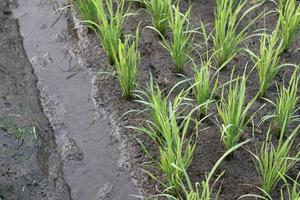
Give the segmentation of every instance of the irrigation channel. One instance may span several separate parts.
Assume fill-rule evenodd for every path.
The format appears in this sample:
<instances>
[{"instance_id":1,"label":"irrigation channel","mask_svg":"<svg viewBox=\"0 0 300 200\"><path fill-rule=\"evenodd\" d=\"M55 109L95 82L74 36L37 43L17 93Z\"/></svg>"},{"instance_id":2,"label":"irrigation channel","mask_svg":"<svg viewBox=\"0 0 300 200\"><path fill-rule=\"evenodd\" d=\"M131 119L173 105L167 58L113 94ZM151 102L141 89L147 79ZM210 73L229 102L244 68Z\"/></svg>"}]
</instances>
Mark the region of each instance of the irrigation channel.
<instances>
[{"instance_id":1,"label":"irrigation channel","mask_svg":"<svg viewBox=\"0 0 300 200\"><path fill-rule=\"evenodd\" d=\"M15 97L24 104L24 109L34 115L33 122L26 124L32 139L30 145L25 140L24 144L20 144L9 137L1 130L1 171L4 171L3 165L14 166L9 171L14 171L16 165L21 166L24 172L21 176L15 171L15 179L10 180L11 187L7 187L9 179L0 178L0 199L63 199L86 200L101 199L121 200L134 199L130 194L139 194L121 163L118 140L112 135L114 128L107 117L99 114L96 108L91 94L92 90L92 76L89 71L72 52L69 48L72 30L74 26L70 25L65 12L54 12L63 5L63 0L59 2L52 0L19 0L10 2L13 13L7 8L8 1L4 0L1 5L6 18L10 18L15 23L0 20L1 27L16 26L6 38L2 35L0 49L0 67L6 64L11 65L11 69L18 67L16 74L21 74L25 77L15 77L16 80L28 78L24 84L24 90L34 90L34 92ZM4 159L8 150L3 150L6 145L16 148L23 156L22 148L27 148L25 160L27 165L21 162L12 164L15 160ZM13 47L2 45L7 41L17 41L21 53L8 61L5 52ZM33 123L42 120L47 134L52 134L56 137L49 135L36 145L36 128L42 124ZM2 122L13 114L0 111ZM18 117L27 122L26 115L19 115ZM42 149L47 149L48 153L40 154L46 151L36 150L39 146ZM8 98L0 90L2 100ZM57 167L56 171L49 169L52 165ZM33 95L34 101L26 95ZM41 184L46 192L41 192ZM27 70L21 70L26 64ZM0 102L2 111L4 102ZM16 113L22 113L16 107ZM36 114L36 110L40 111L40 116ZM39 101L41 102L43 109L40 108ZM50 121L51 129L46 121ZM40 110L43 110L48 119L44 115ZM5 83L0 89L4 90ZM17 127L22 125L15 122ZM38 88L38 91L29 87ZM25 52L23 51L22 42L24 46ZM24 177L21 182L19 177ZM36 175L40 176L38 181ZM34 185L32 180L36 180Z\"/></svg>"}]
</instances>

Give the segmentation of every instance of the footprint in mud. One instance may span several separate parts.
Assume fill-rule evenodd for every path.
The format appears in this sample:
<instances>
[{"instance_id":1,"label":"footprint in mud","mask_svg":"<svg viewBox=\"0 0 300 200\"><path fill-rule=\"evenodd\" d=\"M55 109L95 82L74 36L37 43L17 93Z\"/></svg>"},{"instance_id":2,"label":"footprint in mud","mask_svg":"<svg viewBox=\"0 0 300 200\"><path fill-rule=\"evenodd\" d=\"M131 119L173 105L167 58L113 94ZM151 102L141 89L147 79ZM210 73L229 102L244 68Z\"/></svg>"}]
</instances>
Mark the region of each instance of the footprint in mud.
<instances>
[{"instance_id":1,"label":"footprint in mud","mask_svg":"<svg viewBox=\"0 0 300 200\"><path fill-rule=\"evenodd\" d=\"M36 71L40 71L44 69L47 65L47 64L52 63L52 59L49 53L45 53L42 57L37 57L35 56L30 59L30 61Z\"/></svg>"}]
</instances>

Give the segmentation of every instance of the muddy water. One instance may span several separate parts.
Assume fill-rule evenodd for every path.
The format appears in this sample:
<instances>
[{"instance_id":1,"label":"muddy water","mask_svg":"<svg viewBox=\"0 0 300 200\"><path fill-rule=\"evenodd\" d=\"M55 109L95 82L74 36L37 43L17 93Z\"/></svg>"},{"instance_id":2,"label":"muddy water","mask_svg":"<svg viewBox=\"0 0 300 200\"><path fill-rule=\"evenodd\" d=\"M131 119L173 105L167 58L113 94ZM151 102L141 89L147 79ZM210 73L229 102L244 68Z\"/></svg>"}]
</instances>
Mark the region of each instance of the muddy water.
<instances>
[{"instance_id":1,"label":"muddy water","mask_svg":"<svg viewBox=\"0 0 300 200\"><path fill-rule=\"evenodd\" d=\"M91 95L92 83L92 78L85 67L78 64L77 58L74 58L66 46L66 37L69 33L67 21L65 15L54 14L54 10L63 5L53 0L18 0L18 5L14 10L14 15L18 18L21 32L24 38L24 46L28 57L34 67L35 72L39 80L38 85L41 92L41 97L45 112L54 128L57 141L61 153L64 160L64 174L67 182L71 189L72 198L76 200L108 199L115 200L119 200L134 199L130 194L137 194L137 190L130 180L129 176L121 165L119 159L118 142L112 135L113 128L105 117L98 116Z\"/></svg>"}]
</instances>

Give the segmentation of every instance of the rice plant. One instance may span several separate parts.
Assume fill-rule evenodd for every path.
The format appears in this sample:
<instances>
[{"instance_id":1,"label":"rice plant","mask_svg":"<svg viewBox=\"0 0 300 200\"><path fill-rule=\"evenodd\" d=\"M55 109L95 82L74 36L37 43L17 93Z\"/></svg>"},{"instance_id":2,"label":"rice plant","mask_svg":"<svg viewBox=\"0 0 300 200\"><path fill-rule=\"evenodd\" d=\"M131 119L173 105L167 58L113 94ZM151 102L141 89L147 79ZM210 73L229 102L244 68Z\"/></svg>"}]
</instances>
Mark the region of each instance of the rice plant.
<instances>
[{"instance_id":1,"label":"rice plant","mask_svg":"<svg viewBox=\"0 0 300 200\"><path fill-rule=\"evenodd\" d=\"M278 37L278 29L275 29L270 36L266 32L262 33L260 41L260 50L258 54L256 54L247 48L246 51L250 54L251 58L255 65L255 67L258 73L259 79L259 86L260 88L258 94L259 98L264 96L272 81L281 67L285 66L283 65L279 65L279 59L280 59L279 55L281 51L282 47L282 41L281 43Z\"/></svg>"},{"instance_id":2,"label":"rice plant","mask_svg":"<svg viewBox=\"0 0 300 200\"><path fill-rule=\"evenodd\" d=\"M279 15L280 33L281 38L283 41L282 48L283 52L287 51L287 50L295 39L298 34L298 32L300 28L300 4L295 1L297 0L279 0L278 11Z\"/></svg>"},{"instance_id":3,"label":"rice plant","mask_svg":"<svg viewBox=\"0 0 300 200\"><path fill-rule=\"evenodd\" d=\"M223 68L228 62L232 60L234 56L238 53L239 49L239 45L251 36L246 35L249 27L253 25L261 15L259 15L246 26L241 29L239 28L242 21L252 10L256 8L259 4L252 7L245 11L243 9L248 1L224 0L216 0L216 7L215 16L216 14L215 23L215 33L213 39L214 47L215 53L216 51L215 57L217 61L220 68Z\"/></svg>"},{"instance_id":4,"label":"rice plant","mask_svg":"<svg viewBox=\"0 0 300 200\"><path fill-rule=\"evenodd\" d=\"M284 140L281 138L278 143L276 148L271 141L271 128L268 129L266 141L261 145L260 152L256 154L252 153L256 162L257 170L260 176L262 190L269 194L273 191L279 182L281 178L280 174L282 175L286 174L289 169L298 161L300 160L300 151L294 156L290 155L291 149L294 144L294 141L300 127L299 125L289 136L288 138Z\"/></svg>"},{"instance_id":5,"label":"rice plant","mask_svg":"<svg viewBox=\"0 0 300 200\"><path fill-rule=\"evenodd\" d=\"M300 186L299 182L300 172L295 179L291 179L293 178L286 176L288 175L281 175L280 173L281 179L282 181L283 179L284 185L280 191L280 200L299 200L300 198ZM247 198L250 197L266 200L275 200L267 192L260 188L257 188L264 194L262 195L254 194L250 194L242 195L239 199ZM291 184L289 183L290 181L291 183Z\"/></svg>"},{"instance_id":6,"label":"rice plant","mask_svg":"<svg viewBox=\"0 0 300 200\"><path fill-rule=\"evenodd\" d=\"M184 175L181 170L179 170L173 165L178 165L185 169L187 169L193 157L197 132L198 123L193 120L192 117L193 110L186 115L181 115L184 109L182 111L183 101L187 93L185 91L181 91L172 101L161 95L159 87L156 84L155 88L152 80L150 83L149 92L145 97L140 96L139 102L145 105L150 112L152 119L153 120L147 121L147 126L142 128L135 128L135 129L147 134L153 140L157 143L160 153L160 157L158 165L166 177L167 183L163 184L167 192L175 195L179 195L180 185L180 181ZM190 133L192 122L196 124L192 136L188 137L187 134ZM144 96L145 92L139 92ZM154 175L149 173L154 179ZM181 118L180 122L177 121Z\"/></svg>"},{"instance_id":7,"label":"rice plant","mask_svg":"<svg viewBox=\"0 0 300 200\"><path fill-rule=\"evenodd\" d=\"M152 21L152 23L155 29L163 36L165 36L167 28L169 27L168 22L170 14L172 11L172 0L142 0L142 1L145 5L146 8L151 15Z\"/></svg>"},{"instance_id":8,"label":"rice plant","mask_svg":"<svg viewBox=\"0 0 300 200\"><path fill-rule=\"evenodd\" d=\"M287 88L282 84L280 87L279 91L279 95L277 99L276 103L275 103L270 100L266 100L276 107L276 111L274 114L265 116L262 120L263 121L270 119L274 119L274 125L276 128L276 133L281 133L285 134L288 126L289 125L291 121L300 121L300 117L295 113L300 109L296 107L299 99L300 98L297 93L299 84L300 78L299 74L297 70L295 70L290 80L289 85ZM283 137L283 134L282 136L279 137Z\"/></svg>"},{"instance_id":9,"label":"rice plant","mask_svg":"<svg viewBox=\"0 0 300 200\"><path fill-rule=\"evenodd\" d=\"M300 176L300 172L299 172L295 180L294 180L286 175L287 176L281 175L282 179L283 180L285 184L286 192L282 189L281 190L281 200L299 200L300 198L300 183L298 181L300 180L298 180ZM287 182L291 181L292 182L292 186Z\"/></svg>"},{"instance_id":10,"label":"rice plant","mask_svg":"<svg viewBox=\"0 0 300 200\"><path fill-rule=\"evenodd\" d=\"M124 0L121 0L116 2L113 0L92 0L96 9L96 17L97 15L96 21L87 20L83 21L85 23L91 28L95 31L100 41L102 46L105 50L112 65L115 60L114 52L118 52L119 41L122 35L122 26L127 16L132 15L126 11L124 13Z\"/></svg>"},{"instance_id":11,"label":"rice plant","mask_svg":"<svg viewBox=\"0 0 300 200\"><path fill-rule=\"evenodd\" d=\"M178 73L182 73L184 70L184 68L187 63L189 58L189 54L191 50L190 48L190 44L192 36L192 32L189 28L189 24L190 8L187 10L185 14L180 13L179 5L175 6L177 7L173 7L172 12L170 12L169 20L168 20L172 33L172 38L170 42L166 39L163 36L163 47L167 49L169 51L172 58L175 64L175 71Z\"/></svg>"},{"instance_id":12,"label":"rice plant","mask_svg":"<svg viewBox=\"0 0 300 200\"><path fill-rule=\"evenodd\" d=\"M202 65L199 69L195 69L194 80L194 84L191 86L193 90L193 93L195 97L197 105L202 105L200 108L200 112L204 117L207 114L209 106L213 101L214 103L214 96L217 89L218 83L218 78L212 77L211 74L211 65L210 61L202 61Z\"/></svg>"},{"instance_id":13,"label":"rice plant","mask_svg":"<svg viewBox=\"0 0 300 200\"><path fill-rule=\"evenodd\" d=\"M245 106L246 90L246 83L247 79L244 73L242 77L235 80L232 80L228 83L229 85L227 97L226 99L223 85L221 99L217 107L218 113L221 120L222 120L221 125L221 134L222 132L221 138L223 142L226 149L230 149L238 143L245 127L250 121L252 117L248 117L247 115L250 108L253 105L256 98L254 98L249 102Z\"/></svg>"},{"instance_id":14,"label":"rice plant","mask_svg":"<svg viewBox=\"0 0 300 200\"><path fill-rule=\"evenodd\" d=\"M150 128L157 127L155 128L157 129L152 131L157 134L151 136L151 138L159 142L161 146L164 142L164 140L162 137L164 126L167 122L168 118L168 99L167 97L163 95L163 90L162 92L158 85L156 85L155 86L151 75L149 86L146 90L146 92L142 90L139 90L137 96L140 99L135 101L144 104L151 115L152 122L149 121L149 123L154 125Z\"/></svg>"},{"instance_id":15,"label":"rice plant","mask_svg":"<svg viewBox=\"0 0 300 200\"><path fill-rule=\"evenodd\" d=\"M175 113L179 111L177 110L176 105L169 104L169 124L167 125L165 134L167 134L166 141L165 145L159 148L160 150L160 167L166 176L168 183L167 191L172 194L180 195L180 182L184 176L183 172L173 165L180 166L186 170L190 164L192 160L195 148L196 142L196 138L194 137L187 138L188 131L191 125L192 113L190 113L184 118L183 122L179 123L177 121L179 116ZM195 134L197 134L197 130L196 128Z\"/></svg>"},{"instance_id":16,"label":"rice plant","mask_svg":"<svg viewBox=\"0 0 300 200\"><path fill-rule=\"evenodd\" d=\"M219 190L215 195L214 190L215 184L216 184L225 172L222 172L220 175L216 176L216 178L213 183L211 183L212 179L215 175L216 171L224 159L233 152L242 146L250 141L251 140L247 140L235 146L228 150L218 159L213 167L210 172L206 175L204 180L201 183L197 182L194 186L185 168L180 167L182 166L176 165L172 165L179 170L184 174L184 180L180 180L181 191L181 195L177 197L167 194L156 195L152 198L150 199L157 199L157 197L162 197L162 196L166 197L170 200L210 200L215 199L217 200L219 195Z\"/></svg>"},{"instance_id":17,"label":"rice plant","mask_svg":"<svg viewBox=\"0 0 300 200\"><path fill-rule=\"evenodd\" d=\"M132 96L132 93L135 88L136 84L136 80L137 68L139 64L140 60L140 54L138 50L139 31L139 27L136 31L136 33L135 40L131 40L131 36L126 36L123 43L120 38L118 44L118 48L115 52L114 50L113 52L115 63L115 65L120 85L123 91L124 98L127 100L130 100Z\"/></svg>"},{"instance_id":18,"label":"rice plant","mask_svg":"<svg viewBox=\"0 0 300 200\"><path fill-rule=\"evenodd\" d=\"M97 23L97 12L96 7L93 1L91 0L75 0L74 3L76 10L80 13L84 20L91 21Z\"/></svg>"}]
</instances>

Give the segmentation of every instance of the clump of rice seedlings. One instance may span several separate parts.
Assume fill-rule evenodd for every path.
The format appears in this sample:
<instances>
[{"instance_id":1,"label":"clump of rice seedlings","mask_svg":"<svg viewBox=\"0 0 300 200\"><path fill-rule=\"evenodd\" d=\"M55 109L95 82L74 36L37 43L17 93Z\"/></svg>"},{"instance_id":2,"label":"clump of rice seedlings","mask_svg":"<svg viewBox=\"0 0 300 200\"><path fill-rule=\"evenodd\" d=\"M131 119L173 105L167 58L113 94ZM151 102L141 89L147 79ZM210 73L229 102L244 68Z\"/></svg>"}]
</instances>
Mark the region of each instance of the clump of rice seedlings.
<instances>
[{"instance_id":1,"label":"clump of rice seedlings","mask_svg":"<svg viewBox=\"0 0 300 200\"><path fill-rule=\"evenodd\" d=\"M168 22L172 32L172 38L170 42L167 39L163 38L163 47L167 49L169 51L172 58L175 64L175 71L178 73L182 73L187 62L188 62L189 56L190 50L191 52L190 45L192 35L192 31L189 29L189 25L190 7L185 14L182 14L179 9L179 5L178 5L172 9L171 10Z\"/></svg>"},{"instance_id":2,"label":"clump of rice seedlings","mask_svg":"<svg viewBox=\"0 0 300 200\"><path fill-rule=\"evenodd\" d=\"M132 97L132 93L135 88L136 84L136 80L137 68L139 64L140 60L140 54L138 50L139 29L137 29L136 32L135 40L131 40L131 36L126 36L123 43L120 38L119 40L118 47L115 52L114 50L113 52L115 63L115 65L120 85L123 91L124 98L129 101Z\"/></svg>"},{"instance_id":3,"label":"clump of rice seedlings","mask_svg":"<svg viewBox=\"0 0 300 200\"><path fill-rule=\"evenodd\" d=\"M97 13L96 6L95 6L93 1L91 0L75 0L74 3L76 10L80 13L84 20L93 21L93 22L97 22Z\"/></svg>"},{"instance_id":4,"label":"clump of rice seedlings","mask_svg":"<svg viewBox=\"0 0 300 200\"><path fill-rule=\"evenodd\" d=\"M246 26L241 29L241 31L239 27L242 21L252 10L259 5L256 5L243 12L243 9L248 1L224 0L216 0L216 4L215 33L213 39L215 53L215 57L218 63L218 66L221 68L225 67L226 64L232 60L234 56L238 53L239 49L239 45L251 36L247 36L247 31L252 24L256 22L260 15L258 16Z\"/></svg>"},{"instance_id":5,"label":"clump of rice seedlings","mask_svg":"<svg viewBox=\"0 0 300 200\"><path fill-rule=\"evenodd\" d=\"M183 101L187 93L185 91L181 91L172 101L161 95L161 91L157 85L154 88L153 81L151 81L149 91L145 98L141 96L139 102L145 105L150 112L152 119L153 120L147 121L147 126L143 128L134 128L146 134L157 143L160 154L160 159L158 165L166 177L166 183L163 184L167 193L177 196L179 195L180 187L180 182L184 175L182 171L173 166L175 165L187 169L192 159L195 148L195 144L198 124L192 117L193 110L186 115L181 115L184 110L183 105ZM190 130L192 123L196 123L193 136L189 137L187 135L192 130ZM148 174L154 178L155 178L154 174ZM141 92L142 96L146 92Z\"/></svg>"},{"instance_id":6,"label":"clump of rice seedlings","mask_svg":"<svg viewBox=\"0 0 300 200\"><path fill-rule=\"evenodd\" d=\"M282 42L279 41L277 28L273 31L271 35L269 35L265 32L261 35L260 44L260 50L258 54L256 54L250 50L248 49L246 50L250 55L255 65L255 67L258 73L259 79L259 84L260 88L258 94L259 97L263 97L265 94L269 86L276 75L279 69L285 65L279 65L279 55L281 51L282 47Z\"/></svg>"},{"instance_id":7,"label":"clump of rice seedlings","mask_svg":"<svg viewBox=\"0 0 300 200\"><path fill-rule=\"evenodd\" d=\"M128 11L124 12L124 0L117 1L111 0L101 1L103 0L92 0L93 3L96 9L96 21L87 20L83 21L85 23L89 25L89 27L93 29L96 33L100 41L102 46L105 50L111 63L114 63L114 52L118 52L119 41L122 35L122 26L127 16L132 15Z\"/></svg>"},{"instance_id":8,"label":"clump of rice seedlings","mask_svg":"<svg viewBox=\"0 0 300 200\"><path fill-rule=\"evenodd\" d=\"M276 107L276 111L273 115L269 115L265 116L262 120L264 121L269 119L273 119L274 120L274 124L276 128L276 132L285 134L288 126L289 125L291 121L300 121L299 116L295 114L299 109L300 108L296 108L297 103L300 97L297 94L300 78L299 74L297 70L295 70L290 80L289 86L287 88L283 85L280 86L279 93L276 103L275 103L270 100L266 100ZM282 136L279 137L283 137L283 134Z\"/></svg>"},{"instance_id":9,"label":"clump of rice seedlings","mask_svg":"<svg viewBox=\"0 0 300 200\"><path fill-rule=\"evenodd\" d=\"M200 32L204 39L204 43L203 45L205 49L205 53L202 55L200 55L201 63L200 62L200 67L197 67L193 60L194 59L190 59L192 60L195 67L194 68L194 79L193 77L194 83L190 85L197 104L200 108L200 115L205 116L207 115L210 104L215 101L214 100L215 92L216 92L218 84L218 72L216 72L212 77L211 72L213 55L210 55L209 44L208 45L210 38L211 40L211 34L207 34L207 32L204 24L201 21L201 32ZM198 46L202 48L203 48L202 45L196 45Z\"/></svg>"},{"instance_id":10,"label":"clump of rice seedlings","mask_svg":"<svg viewBox=\"0 0 300 200\"><path fill-rule=\"evenodd\" d=\"M145 5L146 8L151 15L152 21L152 23L155 29L163 36L165 36L166 32L167 29L169 25L168 22L170 14L172 11L172 0L142 0L142 1Z\"/></svg>"},{"instance_id":11,"label":"clump of rice seedlings","mask_svg":"<svg viewBox=\"0 0 300 200\"><path fill-rule=\"evenodd\" d=\"M290 177L289 177L286 175L281 175L280 173L281 179L282 181L283 179L284 185L280 191L280 200L299 200L300 198L300 185L298 181L299 177L300 177L300 173L299 173L296 178L295 180ZM264 196L256 194L250 194L242 195L239 199L245 198L248 197L253 197L266 200L273 200L273 198L267 192L260 188L258 188L263 194ZM288 183L292 181L292 185Z\"/></svg>"},{"instance_id":12,"label":"clump of rice seedlings","mask_svg":"<svg viewBox=\"0 0 300 200\"><path fill-rule=\"evenodd\" d=\"M210 182L213 180L211 180L214 176L217 169L224 159L234 151L250 141L250 139L239 144L238 144L225 152L217 161L211 170L206 176L204 180L201 183L197 182L194 186L185 168L180 167L182 166L176 165L172 165L179 170L184 174L185 181L181 180L180 184L181 188L181 192L180 196L176 197L168 194L157 195L153 197L155 198L159 196L164 196L171 200L207 200L218 199L219 194L219 190L215 195L213 190L216 183L217 183L224 173L223 171L220 175L219 174L213 183Z\"/></svg>"},{"instance_id":13,"label":"clump of rice seedlings","mask_svg":"<svg viewBox=\"0 0 300 200\"><path fill-rule=\"evenodd\" d=\"M290 46L298 34L298 32L300 28L300 4L297 3L296 0L279 0L278 12L279 14L280 34L281 38L283 41L282 48L283 52L287 51L287 50Z\"/></svg>"},{"instance_id":14,"label":"clump of rice seedlings","mask_svg":"<svg viewBox=\"0 0 300 200\"><path fill-rule=\"evenodd\" d=\"M223 142L226 149L229 149L235 146L239 141L245 127L250 121L252 117L248 117L247 114L251 106L253 105L256 98L254 98L249 102L245 106L246 90L246 83L247 79L244 73L243 77L233 80L231 75L231 81L228 83L229 85L227 97L225 97L224 85L222 91L221 99L217 107L218 113L221 120L221 131L222 135L221 138Z\"/></svg>"},{"instance_id":15,"label":"clump of rice seedlings","mask_svg":"<svg viewBox=\"0 0 300 200\"><path fill-rule=\"evenodd\" d=\"M165 133L166 137L164 146L159 148L160 152L160 167L166 176L168 183L167 191L169 191L169 193L179 195L180 193L180 183L184 175L182 171L175 167L173 165L180 166L186 171L192 160L195 148L196 142L196 138L194 137L187 138L188 130L191 124L192 116L191 118L192 113L189 113L185 118L184 116L183 122L179 123L177 122L179 115L178 117L176 113L178 112L176 103L175 105L169 104L169 114L168 119L169 124L166 126ZM196 128L195 134L197 134L197 130Z\"/></svg>"},{"instance_id":16,"label":"clump of rice seedlings","mask_svg":"<svg viewBox=\"0 0 300 200\"><path fill-rule=\"evenodd\" d=\"M294 141L300 127L299 125L289 136L286 140L280 139L276 147L272 144L270 133L271 128L268 129L266 141L261 145L260 152L256 155L252 153L256 162L257 171L259 172L261 183L261 188L265 193L270 194L275 188L281 179L281 175L286 174L289 169L300 159L300 151L294 156L290 155L291 148L294 144Z\"/></svg>"},{"instance_id":17,"label":"clump of rice seedlings","mask_svg":"<svg viewBox=\"0 0 300 200\"><path fill-rule=\"evenodd\" d=\"M26 129L24 128L17 128L14 133L15 138L19 141L21 141L24 136L26 133Z\"/></svg>"},{"instance_id":18,"label":"clump of rice seedlings","mask_svg":"<svg viewBox=\"0 0 300 200\"><path fill-rule=\"evenodd\" d=\"M214 97L218 84L218 79L217 77L214 81L214 77L211 76L211 65L210 61L203 61L201 66L199 69L195 69L194 80L194 84L190 87L192 87L194 96L195 96L196 102L200 107L200 112L204 117L207 114L209 106L213 101L214 103Z\"/></svg>"},{"instance_id":19,"label":"clump of rice seedlings","mask_svg":"<svg viewBox=\"0 0 300 200\"><path fill-rule=\"evenodd\" d=\"M161 141L158 143L163 144L165 139L161 138L163 133L162 134L164 124L166 124L165 120L169 119L168 118L168 99L167 97L163 95L163 90L162 92L158 85L156 85L155 86L151 75L151 77L148 89L147 87L147 92L141 91L143 90L137 91L141 94L136 96L140 99L135 101L143 104L148 108L146 109L150 112L152 121L150 123L154 125L150 128L153 128L155 124L155 130L152 131L156 134L151 137L153 139L157 141Z\"/></svg>"}]
</instances>

